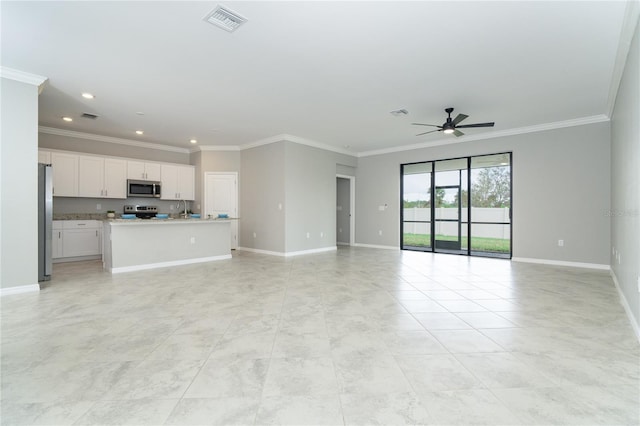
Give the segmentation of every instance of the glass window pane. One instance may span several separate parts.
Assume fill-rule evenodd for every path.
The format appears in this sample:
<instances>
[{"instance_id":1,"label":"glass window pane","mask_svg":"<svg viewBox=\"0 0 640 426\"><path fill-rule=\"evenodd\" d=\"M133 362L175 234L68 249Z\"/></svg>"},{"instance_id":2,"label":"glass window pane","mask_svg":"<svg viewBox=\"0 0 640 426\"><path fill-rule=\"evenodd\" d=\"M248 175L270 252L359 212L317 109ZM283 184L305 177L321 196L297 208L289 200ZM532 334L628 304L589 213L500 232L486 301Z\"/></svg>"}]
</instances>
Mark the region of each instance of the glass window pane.
<instances>
[{"instance_id":1,"label":"glass window pane","mask_svg":"<svg viewBox=\"0 0 640 426\"><path fill-rule=\"evenodd\" d=\"M419 223L405 222L403 225L403 248L431 248L431 237L430 233L431 223L428 222L424 223Z\"/></svg>"},{"instance_id":2,"label":"glass window pane","mask_svg":"<svg viewBox=\"0 0 640 426\"><path fill-rule=\"evenodd\" d=\"M471 248L472 252L485 253L502 254L508 256L510 252L510 225L498 224L472 224L471 231Z\"/></svg>"}]
</instances>

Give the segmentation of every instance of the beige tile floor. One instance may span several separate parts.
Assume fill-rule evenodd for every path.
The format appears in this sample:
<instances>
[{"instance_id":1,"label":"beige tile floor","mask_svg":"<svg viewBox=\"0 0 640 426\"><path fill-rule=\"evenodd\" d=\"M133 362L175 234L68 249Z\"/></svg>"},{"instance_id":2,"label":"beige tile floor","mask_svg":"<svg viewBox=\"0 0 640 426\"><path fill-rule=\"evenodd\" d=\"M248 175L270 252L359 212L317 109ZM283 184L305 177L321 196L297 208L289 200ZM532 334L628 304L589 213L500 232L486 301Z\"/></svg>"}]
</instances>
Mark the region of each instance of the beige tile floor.
<instances>
[{"instance_id":1,"label":"beige tile floor","mask_svg":"<svg viewBox=\"0 0 640 426\"><path fill-rule=\"evenodd\" d=\"M275 424L640 424L640 348L607 272L516 263L504 260L342 247L337 252L286 259L243 252L235 252L232 260L111 276L101 270L100 261L54 265L54 278L40 293L2 297L2 395L1 425L126 424L136 425Z\"/></svg>"}]
</instances>

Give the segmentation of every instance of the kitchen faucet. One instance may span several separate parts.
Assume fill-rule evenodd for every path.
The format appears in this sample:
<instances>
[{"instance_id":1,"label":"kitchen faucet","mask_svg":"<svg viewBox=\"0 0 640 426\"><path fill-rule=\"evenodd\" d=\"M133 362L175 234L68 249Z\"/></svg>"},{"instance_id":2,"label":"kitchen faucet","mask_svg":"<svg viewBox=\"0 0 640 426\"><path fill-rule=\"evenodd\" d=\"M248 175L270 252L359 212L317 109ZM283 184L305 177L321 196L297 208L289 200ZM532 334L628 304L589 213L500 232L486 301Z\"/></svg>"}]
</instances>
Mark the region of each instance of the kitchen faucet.
<instances>
[{"instance_id":1,"label":"kitchen faucet","mask_svg":"<svg viewBox=\"0 0 640 426\"><path fill-rule=\"evenodd\" d=\"M180 202L184 203L184 213L180 215L186 218L188 214L187 211L187 202L184 200L179 200L177 204L177 208L179 211L180 203Z\"/></svg>"}]
</instances>

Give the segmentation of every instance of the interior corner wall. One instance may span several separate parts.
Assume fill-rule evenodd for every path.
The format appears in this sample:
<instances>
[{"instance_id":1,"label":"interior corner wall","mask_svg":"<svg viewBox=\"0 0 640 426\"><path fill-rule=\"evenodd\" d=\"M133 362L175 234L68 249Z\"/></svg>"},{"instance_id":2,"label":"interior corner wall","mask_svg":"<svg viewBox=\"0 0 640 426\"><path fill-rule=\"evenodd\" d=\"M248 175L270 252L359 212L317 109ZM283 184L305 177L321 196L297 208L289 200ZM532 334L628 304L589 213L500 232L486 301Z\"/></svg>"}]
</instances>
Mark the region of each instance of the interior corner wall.
<instances>
[{"instance_id":1,"label":"interior corner wall","mask_svg":"<svg viewBox=\"0 0 640 426\"><path fill-rule=\"evenodd\" d=\"M640 317L640 159L640 67L639 63L640 49L639 35L640 25L637 24L616 98L611 124L611 205L610 216L611 235L610 264L629 311L635 320L636 333L639 333Z\"/></svg>"},{"instance_id":2,"label":"interior corner wall","mask_svg":"<svg viewBox=\"0 0 640 426\"><path fill-rule=\"evenodd\" d=\"M451 144L359 158L356 180L356 244L400 247L400 164L513 151L513 257L592 264L605 266L609 264L609 252L610 232L608 219L610 183L610 129L608 121L592 124L496 138ZM564 239L564 247L558 247L558 239Z\"/></svg>"},{"instance_id":3,"label":"interior corner wall","mask_svg":"<svg viewBox=\"0 0 640 426\"><path fill-rule=\"evenodd\" d=\"M0 288L4 288L38 285L38 159L37 155L38 145L38 86L19 82L1 77L1 122L0 169ZM16 184L16 177L19 177L19 184Z\"/></svg>"},{"instance_id":4,"label":"interior corner wall","mask_svg":"<svg viewBox=\"0 0 640 426\"><path fill-rule=\"evenodd\" d=\"M285 210L278 207L285 205L285 141L275 143L242 150L240 156L240 166L242 170L242 178L239 184L240 190L240 210L239 247L281 254L285 253Z\"/></svg>"}]
</instances>

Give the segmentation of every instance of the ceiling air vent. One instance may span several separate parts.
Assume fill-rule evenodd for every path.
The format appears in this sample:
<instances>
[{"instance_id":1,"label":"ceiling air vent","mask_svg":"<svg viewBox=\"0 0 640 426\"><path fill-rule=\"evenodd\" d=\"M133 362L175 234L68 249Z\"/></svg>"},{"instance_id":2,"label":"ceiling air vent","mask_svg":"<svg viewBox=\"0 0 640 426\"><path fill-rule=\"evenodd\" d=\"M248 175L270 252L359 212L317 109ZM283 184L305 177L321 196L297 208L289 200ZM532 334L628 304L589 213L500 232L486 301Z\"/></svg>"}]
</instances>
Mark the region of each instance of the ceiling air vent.
<instances>
[{"instance_id":1,"label":"ceiling air vent","mask_svg":"<svg viewBox=\"0 0 640 426\"><path fill-rule=\"evenodd\" d=\"M84 112L81 116L83 118L90 119L94 120L98 118L98 115L93 114Z\"/></svg>"},{"instance_id":2,"label":"ceiling air vent","mask_svg":"<svg viewBox=\"0 0 640 426\"><path fill-rule=\"evenodd\" d=\"M247 21L247 19L236 13L222 6L218 5L215 9L206 16L205 16L204 20L229 32L233 32L242 24Z\"/></svg>"}]
</instances>

